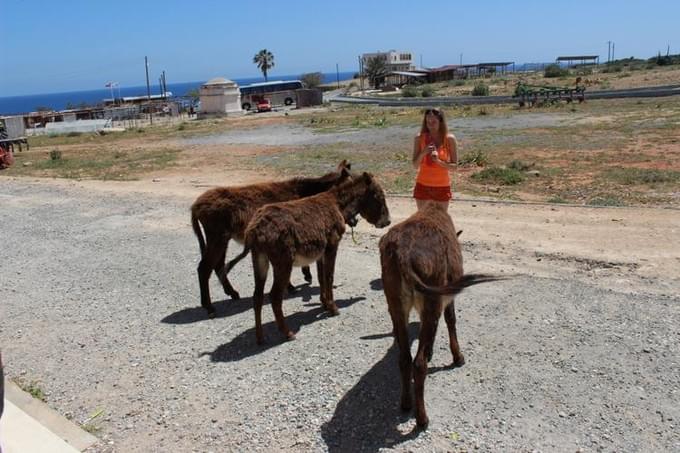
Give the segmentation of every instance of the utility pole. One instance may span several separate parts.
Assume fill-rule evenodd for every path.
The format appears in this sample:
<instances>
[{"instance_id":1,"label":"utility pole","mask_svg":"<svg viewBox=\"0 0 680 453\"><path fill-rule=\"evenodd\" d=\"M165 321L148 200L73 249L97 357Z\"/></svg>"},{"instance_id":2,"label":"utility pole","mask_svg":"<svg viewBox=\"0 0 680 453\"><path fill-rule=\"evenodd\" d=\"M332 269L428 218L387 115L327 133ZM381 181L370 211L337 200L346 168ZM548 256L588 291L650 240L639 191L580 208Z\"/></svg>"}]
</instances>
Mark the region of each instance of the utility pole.
<instances>
[{"instance_id":1,"label":"utility pole","mask_svg":"<svg viewBox=\"0 0 680 453\"><path fill-rule=\"evenodd\" d=\"M420 54L420 68L423 68L423 61L422 54Z\"/></svg>"},{"instance_id":2,"label":"utility pole","mask_svg":"<svg viewBox=\"0 0 680 453\"><path fill-rule=\"evenodd\" d=\"M362 94L363 94L364 90L363 75L363 61L361 56L358 57L359 66L359 70L360 86Z\"/></svg>"},{"instance_id":3,"label":"utility pole","mask_svg":"<svg viewBox=\"0 0 680 453\"><path fill-rule=\"evenodd\" d=\"M463 53L460 53L459 64L461 67L462 65L462 63Z\"/></svg>"},{"instance_id":4,"label":"utility pole","mask_svg":"<svg viewBox=\"0 0 680 453\"><path fill-rule=\"evenodd\" d=\"M338 90L340 88L339 75L339 66L337 62L336 64L336 76L337 86Z\"/></svg>"},{"instance_id":5,"label":"utility pole","mask_svg":"<svg viewBox=\"0 0 680 453\"><path fill-rule=\"evenodd\" d=\"M153 124L152 108L150 98L150 86L149 82L148 63L148 59L146 55L145 58L145 64L146 76L147 92L147 96L149 112L150 124Z\"/></svg>"},{"instance_id":6,"label":"utility pole","mask_svg":"<svg viewBox=\"0 0 680 453\"><path fill-rule=\"evenodd\" d=\"M612 42L612 63L615 59L615 42Z\"/></svg>"},{"instance_id":7,"label":"utility pole","mask_svg":"<svg viewBox=\"0 0 680 453\"><path fill-rule=\"evenodd\" d=\"M608 45L608 54L607 63L609 64L611 60L611 41L607 41Z\"/></svg>"}]
</instances>

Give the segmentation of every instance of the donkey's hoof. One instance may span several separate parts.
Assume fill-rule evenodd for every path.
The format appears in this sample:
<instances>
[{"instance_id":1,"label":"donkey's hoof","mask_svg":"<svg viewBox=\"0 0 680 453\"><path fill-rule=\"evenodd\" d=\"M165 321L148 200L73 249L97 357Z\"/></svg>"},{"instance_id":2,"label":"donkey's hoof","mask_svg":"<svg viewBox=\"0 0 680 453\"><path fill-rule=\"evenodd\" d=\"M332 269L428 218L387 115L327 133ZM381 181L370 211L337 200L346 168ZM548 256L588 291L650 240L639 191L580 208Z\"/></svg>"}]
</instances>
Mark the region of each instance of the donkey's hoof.
<instances>
[{"instance_id":1,"label":"donkey's hoof","mask_svg":"<svg viewBox=\"0 0 680 453\"><path fill-rule=\"evenodd\" d=\"M461 354L459 357L455 358L454 357L453 366L456 367L460 367L464 365L465 364L465 360L463 355Z\"/></svg>"},{"instance_id":2,"label":"donkey's hoof","mask_svg":"<svg viewBox=\"0 0 680 453\"><path fill-rule=\"evenodd\" d=\"M427 430L429 423L429 418L426 416L425 416L421 419L416 418L416 422L418 429L423 430Z\"/></svg>"},{"instance_id":3,"label":"donkey's hoof","mask_svg":"<svg viewBox=\"0 0 680 453\"><path fill-rule=\"evenodd\" d=\"M289 341L295 340L296 338L295 334L291 331L289 331L286 335L286 340Z\"/></svg>"}]
</instances>

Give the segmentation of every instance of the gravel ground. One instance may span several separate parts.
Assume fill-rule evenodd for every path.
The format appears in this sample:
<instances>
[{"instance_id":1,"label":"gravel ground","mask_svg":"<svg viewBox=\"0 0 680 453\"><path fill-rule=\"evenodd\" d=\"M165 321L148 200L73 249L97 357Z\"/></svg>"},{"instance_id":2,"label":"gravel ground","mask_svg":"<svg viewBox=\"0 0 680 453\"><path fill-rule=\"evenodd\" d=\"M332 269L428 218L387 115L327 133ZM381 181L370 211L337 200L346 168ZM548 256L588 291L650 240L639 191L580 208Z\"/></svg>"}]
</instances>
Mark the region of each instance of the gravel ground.
<instances>
[{"instance_id":1,"label":"gravel ground","mask_svg":"<svg viewBox=\"0 0 680 453\"><path fill-rule=\"evenodd\" d=\"M199 251L188 222L189 198L126 194L112 195L69 186L0 179L1 230L4 237L0 265L0 339L7 378L38 382L52 408L89 427L101 440L92 452L241 451L297 451L370 452L393 449L399 451L680 451L680 298L675 294L621 291L569 273L560 279L521 274L512 280L470 288L457 299L459 337L467 365L453 370L442 321L426 386L426 402L431 422L428 432L415 432L413 416L399 412L396 350L389 334L391 327L379 281L377 240L382 231L362 228L355 243L347 237L341 246L336 276L339 317L328 318L318 305L318 286L303 286L283 304L289 323L298 333L296 341L281 343L269 307L262 310L269 344L256 346L250 297L237 301L224 300L217 281L211 281L218 317L208 321L199 305L195 269ZM464 242L467 272L482 271L496 258L492 248ZM247 259L229 275L244 296L253 292ZM295 272L294 283L302 283L301 275Z\"/></svg>"},{"instance_id":2,"label":"gravel ground","mask_svg":"<svg viewBox=\"0 0 680 453\"><path fill-rule=\"evenodd\" d=\"M398 142L402 140L410 140L418 133L418 126L409 127L399 126L393 126L371 129L368 135L365 129L345 130L319 133L307 127L288 124L269 124L265 127L259 127L230 131L220 134L183 139L179 142L188 145L246 144L257 145L284 146L319 145L339 143L343 142L361 144L383 144L387 142ZM525 113L520 115L480 117L453 118L449 120L449 128L455 131L458 136L462 137L466 135L492 129L518 129L548 127L555 127L568 121L574 122L576 117L558 113Z\"/></svg>"}]
</instances>

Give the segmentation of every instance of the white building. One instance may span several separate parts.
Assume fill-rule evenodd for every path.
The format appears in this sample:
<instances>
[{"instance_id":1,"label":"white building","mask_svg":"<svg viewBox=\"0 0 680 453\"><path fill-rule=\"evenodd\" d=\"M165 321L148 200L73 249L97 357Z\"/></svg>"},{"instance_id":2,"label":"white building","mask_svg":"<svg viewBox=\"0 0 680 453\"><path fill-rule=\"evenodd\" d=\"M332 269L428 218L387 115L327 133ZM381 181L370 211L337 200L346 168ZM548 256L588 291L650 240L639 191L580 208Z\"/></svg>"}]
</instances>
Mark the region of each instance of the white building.
<instances>
[{"instance_id":1,"label":"white building","mask_svg":"<svg viewBox=\"0 0 680 453\"><path fill-rule=\"evenodd\" d=\"M390 51L382 52L366 53L362 55L362 63L365 67L369 59L375 58L377 57L385 60L387 72L398 71L409 71L415 68L413 64L413 56L411 52L406 51L388 50Z\"/></svg>"},{"instance_id":2,"label":"white building","mask_svg":"<svg viewBox=\"0 0 680 453\"><path fill-rule=\"evenodd\" d=\"M227 114L242 114L241 103L241 94L237 83L221 77L211 79L200 87L199 93L200 99L200 114Z\"/></svg>"}]
</instances>

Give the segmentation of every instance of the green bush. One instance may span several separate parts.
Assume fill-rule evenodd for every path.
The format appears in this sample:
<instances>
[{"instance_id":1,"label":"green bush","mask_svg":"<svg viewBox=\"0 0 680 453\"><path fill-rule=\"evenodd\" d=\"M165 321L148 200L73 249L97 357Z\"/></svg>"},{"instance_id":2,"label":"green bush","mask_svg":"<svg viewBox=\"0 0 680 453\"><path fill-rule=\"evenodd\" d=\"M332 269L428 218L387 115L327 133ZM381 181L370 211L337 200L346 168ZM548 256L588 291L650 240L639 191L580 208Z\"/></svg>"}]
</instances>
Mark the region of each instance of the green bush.
<instances>
[{"instance_id":1,"label":"green bush","mask_svg":"<svg viewBox=\"0 0 680 453\"><path fill-rule=\"evenodd\" d=\"M528 164L520 160L514 159L516 160L512 160L508 166L508 168L513 169L519 171L526 171L532 167L533 166L532 164Z\"/></svg>"},{"instance_id":2,"label":"green bush","mask_svg":"<svg viewBox=\"0 0 680 453\"><path fill-rule=\"evenodd\" d=\"M617 198L613 196L604 196L602 197L595 197L589 200L588 200L587 204L591 206L623 206L625 205L622 201Z\"/></svg>"},{"instance_id":3,"label":"green bush","mask_svg":"<svg viewBox=\"0 0 680 453\"><path fill-rule=\"evenodd\" d=\"M488 161L488 155L484 151L478 150L477 151L469 152L465 154L459 159L458 164L461 165L474 165L482 167L487 165Z\"/></svg>"},{"instance_id":4,"label":"green bush","mask_svg":"<svg viewBox=\"0 0 680 453\"><path fill-rule=\"evenodd\" d=\"M54 149L50 151L50 160L55 161L61 160L62 159L62 155L61 151L57 149Z\"/></svg>"},{"instance_id":5,"label":"green bush","mask_svg":"<svg viewBox=\"0 0 680 453\"><path fill-rule=\"evenodd\" d=\"M638 168L626 168L620 167L608 170L604 173L605 177L626 185L663 183L675 183L680 182L680 172L676 171Z\"/></svg>"},{"instance_id":6,"label":"green bush","mask_svg":"<svg viewBox=\"0 0 680 453\"><path fill-rule=\"evenodd\" d=\"M323 74L320 72L314 72L310 73L301 74L300 79L306 88L315 88L322 84L323 80Z\"/></svg>"},{"instance_id":7,"label":"green bush","mask_svg":"<svg viewBox=\"0 0 680 453\"><path fill-rule=\"evenodd\" d=\"M432 97L435 93L435 92L433 88L429 86L426 86L422 88L421 95L423 97Z\"/></svg>"},{"instance_id":8,"label":"green bush","mask_svg":"<svg viewBox=\"0 0 680 453\"><path fill-rule=\"evenodd\" d=\"M417 97L418 95L418 91L416 87L409 85L407 85L402 88L401 93L402 91L402 96L407 97Z\"/></svg>"},{"instance_id":9,"label":"green bush","mask_svg":"<svg viewBox=\"0 0 680 453\"><path fill-rule=\"evenodd\" d=\"M488 96L489 94L489 87L484 82L480 81L481 82L476 83L471 93L472 96Z\"/></svg>"},{"instance_id":10,"label":"green bush","mask_svg":"<svg viewBox=\"0 0 680 453\"><path fill-rule=\"evenodd\" d=\"M544 70L544 77L548 78L561 77L569 75L569 71L557 64L551 64L546 66Z\"/></svg>"},{"instance_id":11,"label":"green bush","mask_svg":"<svg viewBox=\"0 0 680 453\"><path fill-rule=\"evenodd\" d=\"M523 182L525 178L521 172L517 170L509 168L496 167L490 167L472 175L472 178L481 182L494 183L504 185L514 185Z\"/></svg>"}]
</instances>

